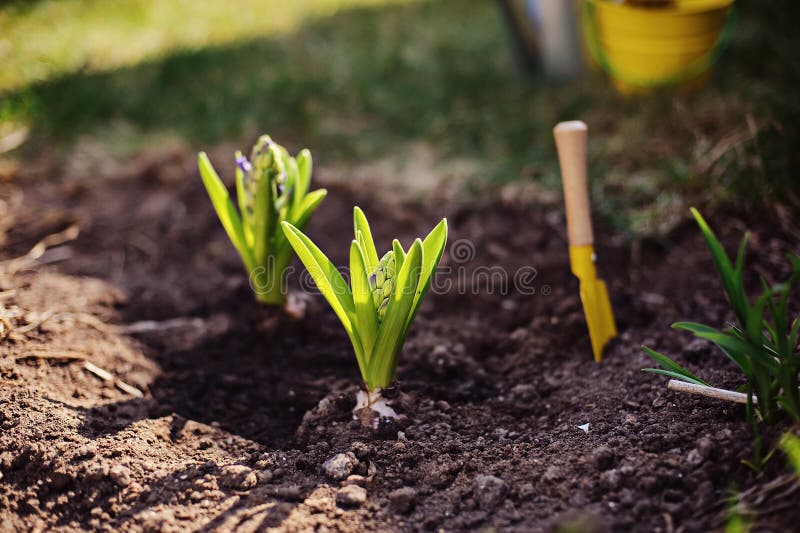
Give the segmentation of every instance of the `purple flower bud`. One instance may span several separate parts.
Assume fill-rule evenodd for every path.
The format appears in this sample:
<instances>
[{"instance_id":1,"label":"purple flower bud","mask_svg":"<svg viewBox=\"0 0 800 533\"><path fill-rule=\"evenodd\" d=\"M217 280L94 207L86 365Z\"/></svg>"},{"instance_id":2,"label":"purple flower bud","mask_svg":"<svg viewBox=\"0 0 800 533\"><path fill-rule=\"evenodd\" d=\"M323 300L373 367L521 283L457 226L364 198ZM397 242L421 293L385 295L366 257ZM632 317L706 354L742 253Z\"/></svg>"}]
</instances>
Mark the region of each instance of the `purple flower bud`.
<instances>
[{"instance_id":1,"label":"purple flower bud","mask_svg":"<svg viewBox=\"0 0 800 533\"><path fill-rule=\"evenodd\" d=\"M236 159L236 164L239 168L244 174L249 174L252 169L252 165L246 157L240 155Z\"/></svg>"}]
</instances>

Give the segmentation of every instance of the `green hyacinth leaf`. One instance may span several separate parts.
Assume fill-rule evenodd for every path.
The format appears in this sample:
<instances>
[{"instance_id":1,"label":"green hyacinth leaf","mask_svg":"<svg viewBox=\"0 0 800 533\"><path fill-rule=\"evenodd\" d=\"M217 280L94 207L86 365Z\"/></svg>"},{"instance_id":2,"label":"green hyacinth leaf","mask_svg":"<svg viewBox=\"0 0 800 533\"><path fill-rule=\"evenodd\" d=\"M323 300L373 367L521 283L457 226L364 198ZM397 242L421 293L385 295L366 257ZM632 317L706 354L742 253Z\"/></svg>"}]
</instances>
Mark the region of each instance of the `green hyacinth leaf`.
<instances>
[{"instance_id":1,"label":"green hyacinth leaf","mask_svg":"<svg viewBox=\"0 0 800 533\"><path fill-rule=\"evenodd\" d=\"M333 264L315 244L303 233L289 223L284 221L281 225L288 240L312 277L321 293L331 306L350 337L357 352L363 357L363 348L355 327L355 306L350 289L341 274Z\"/></svg>"},{"instance_id":2,"label":"green hyacinth leaf","mask_svg":"<svg viewBox=\"0 0 800 533\"><path fill-rule=\"evenodd\" d=\"M392 245L395 261L395 271L399 272L401 269L406 257L406 254L400 242L396 239L393 239Z\"/></svg>"},{"instance_id":3,"label":"green hyacinth leaf","mask_svg":"<svg viewBox=\"0 0 800 533\"><path fill-rule=\"evenodd\" d=\"M438 267L440 261L446 244L448 232L447 219L443 219L429 234L422 243L423 251L423 260L418 289L414 301L411 312L408 318L406 328L409 329L414 319L423 299L429 288L435 272Z\"/></svg>"},{"instance_id":4,"label":"green hyacinth leaf","mask_svg":"<svg viewBox=\"0 0 800 533\"><path fill-rule=\"evenodd\" d=\"M372 292L366 268L363 252L358 242L353 239L350 250L350 271L352 291L357 327L362 344L363 350L367 360L358 359L358 363L363 378L366 374L369 356L372 352L378 328L378 323L375 308L372 302Z\"/></svg>"},{"instance_id":5,"label":"green hyacinth leaf","mask_svg":"<svg viewBox=\"0 0 800 533\"><path fill-rule=\"evenodd\" d=\"M235 167L235 179L237 200L246 243L248 247L252 249L253 245L253 231L252 224L248 217L246 205L246 193L244 185L244 174L237 164ZM236 159L243 157L241 151L236 151L235 154Z\"/></svg>"},{"instance_id":6,"label":"green hyacinth leaf","mask_svg":"<svg viewBox=\"0 0 800 533\"><path fill-rule=\"evenodd\" d=\"M363 239L362 247L366 263L367 271L372 272L378 264L378 257L377 252L370 228L369 224L362 210L358 206L354 206L354 233L361 232Z\"/></svg>"},{"instance_id":7,"label":"green hyacinth leaf","mask_svg":"<svg viewBox=\"0 0 800 533\"><path fill-rule=\"evenodd\" d=\"M327 189L319 189L308 194L304 200L298 218L286 220L300 231L304 231L307 224L314 212L327 195ZM273 244L275 248L274 254L280 257L289 252L292 248L289 242L285 237L283 231L276 233Z\"/></svg>"},{"instance_id":8,"label":"green hyacinth leaf","mask_svg":"<svg viewBox=\"0 0 800 533\"><path fill-rule=\"evenodd\" d=\"M418 238L410 249L396 275L396 284L393 292L390 297L385 316L378 329L378 333L369 363L367 384L370 389L377 387L386 387L394 380L399 353L402 347L405 331L406 320L413 304L419 280L422 258L422 243Z\"/></svg>"},{"instance_id":9,"label":"green hyacinth leaf","mask_svg":"<svg viewBox=\"0 0 800 533\"><path fill-rule=\"evenodd\" d=\"M663 374L684 381L706 386L710 386L709 384L673 361L668 357L645 346L643 348L647 355L665 369L644 369L642 370Z\"/></svg>"},{"instance_id":10,"label":"green hyacinth leaf","mask_svg":"<svg viewBox=\"0 0 800 533\"><path fill-rule=\"evenodd\" d=\"M254 235L257 236L254 243L254 256L258 265L265 265L268 251L269 242L276 228L274 228L275 216L275 200L272 180L263 174L257 182L254 213L253 230Z\"/></svg>"},{"instance_id":11,"label":"green hyacinth leaf","mask_svg":"<svg viewBox=\"0 0 800 533\"><path fill-rule=\"evenodd\" d=\"M392 243L392 248L395 255L395 259L397 263L397 269L401 268L402 263L406 257L406 253L398 239L394 239Z\"/></svg>"},{"instance_id":12,"label":"green hyacinth leaf","mask_svg":"<svg viewBox=\"0 0 800 533\"><path fill-rule=\"evenodd\" d=\"M291 223L296 227L302 231L317 208L327 195L327 189L318 189L306 195L297 211L296 219Z\"/></svg>"},{"instance_id":13,"label":"green hyacinth leaf","mask_svg":"<svg viewBox=\"0 0 800 533\"><path fill-rule=\"evenodd\" d=\"M308 149L302 149L296 157L297 177L293 201L293 210L302 210L301 205L305 196L308 192L312 172L313 164L311 153Z\"/></svg>"},{"instance_id":14,"label":"green hyacinth leaf","mask_svg":"<svg viewBox=\"0 0 800 533\"><path fill-rule=\"evenodd\" d=\"M214 169L206 153L202 151L198 156L198 166L202 180L212 202L214 208L229 238L242 259L249 273L255 268L255 261L248 248L242 222L225 186Z\"/></svg>"}]
</instances>

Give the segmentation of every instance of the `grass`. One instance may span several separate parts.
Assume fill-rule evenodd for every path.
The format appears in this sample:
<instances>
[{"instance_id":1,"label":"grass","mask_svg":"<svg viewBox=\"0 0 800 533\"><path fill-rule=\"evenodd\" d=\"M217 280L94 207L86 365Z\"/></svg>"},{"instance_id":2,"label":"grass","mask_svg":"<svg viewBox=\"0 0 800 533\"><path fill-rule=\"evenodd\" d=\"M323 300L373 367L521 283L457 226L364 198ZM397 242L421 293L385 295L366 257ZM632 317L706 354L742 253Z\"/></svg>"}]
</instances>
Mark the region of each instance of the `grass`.
<instances>
[{"instance_id":1,"label":"grass","mask_svg":"<svg viewBox=\"0 0 800 533\"><path fill-rule=\"evenodd\" d=\"M559 120L581 117L591 125L590 158L596 196L610 222L636 233L659 233L684 217L686 204L724 203L751 209L797 188L799 102L793 97L800 78L799 39L793 27L799 8L787 1L740 0L740 26L710 88L695 94L662 93L634 99L619 98L598 74L574 84L560 85L519 75L500 12L494 2L483 0L394 1L382 0L308 0L293 2L254 0L197 3L180 0L128 0L111 3L94 0L43 0L36 2L12 2L0 8L0 136L21 126L31 128L31 139L14 157L33 158L44 144L66 148L82 137L138 143L165 135L178 136L199 147L231 138L245 144L265 130L280 138L300 139L326 160L347 164L393 152L402 155L408 143L422 141L435 148L443 162L462 157L478 162L474 177L498 182L533 179L553 188L559 183L550 128Z\"/></svg>"}]
</instances>

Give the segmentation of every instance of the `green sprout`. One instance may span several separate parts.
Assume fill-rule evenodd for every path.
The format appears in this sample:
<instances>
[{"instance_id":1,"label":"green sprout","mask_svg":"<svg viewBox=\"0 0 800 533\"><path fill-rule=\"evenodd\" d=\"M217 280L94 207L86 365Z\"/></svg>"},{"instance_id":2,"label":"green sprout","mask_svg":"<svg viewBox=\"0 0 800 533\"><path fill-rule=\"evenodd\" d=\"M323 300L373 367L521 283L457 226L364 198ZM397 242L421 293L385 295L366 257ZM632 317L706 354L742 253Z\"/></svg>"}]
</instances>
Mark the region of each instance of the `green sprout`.
<instances>
[{"instance_id":1,"label":"green sprout","mask_svg":"<svg viewBox=\"0 0 800 533\"><path fill-rule=\"evenodd\" d=\"M304 228L312 215L328 192L324 189L308 192L312 169L311 153L305 148L295 157L290 156L286 149L272 141L268 135L262 135L254 146L249 159L236 151L236 188L238 211L234 205L225 186L218 176L205 152L198 153L198 165L202 179L217 214L229 238L242 259L258 302L270 305L281 305L285 303L282 277L294 253L279 225L285 221L300 229Z\"/></svg>"},{"instance_id":2,"label":"green sprout","mask_svg":"<svg viewBox=\"0 0 800 533\"><path fill-rule=\"evenodd\" d=\"M360 208L354 207L354 238L350 246L350 286L326 256L301 230L289 222L282 223L285 234L322 294L332 307L350 338L368 395L367 407L372 405L381 392L394 381L400 352L415 316L428 289L445 247L447 236L446 218L442 220L424 240L416 239L406 253L396 238L391 249L379 259L367 219Z\"/></svg>"},{"instance_id":3,"label":"green sprout","mask_svg":"<svg viewBox=\"0 0 800 533\"><path fill-rule=\"evenodd\" d=\"M757 431L756 418L773 425L784 413L794 422L800 422L800 391L798 387L798 372L800 368L800 348L798 344L798 331L800 327L800 315L790 321L789 297L800 284L800 257L793 254L787 255L793 272L787 281L770 286L762 277L762 292L751 306L744 284L744 260L749 234L745 234L740 244L735 261L731 261L720 242L697 210L691 210L703 234L737 322L721 331L709 326L688 322L677 322L671 327L689 331L696 337L710 341L720 349L744 374L745 382L743 386L747 399L747 416L756 431L756 465L760 464L760 439ZM703 385L708 384L667 357L645 346L645 353L663 368L643 369L688 382Z\"/></svg>"}]
</instances>

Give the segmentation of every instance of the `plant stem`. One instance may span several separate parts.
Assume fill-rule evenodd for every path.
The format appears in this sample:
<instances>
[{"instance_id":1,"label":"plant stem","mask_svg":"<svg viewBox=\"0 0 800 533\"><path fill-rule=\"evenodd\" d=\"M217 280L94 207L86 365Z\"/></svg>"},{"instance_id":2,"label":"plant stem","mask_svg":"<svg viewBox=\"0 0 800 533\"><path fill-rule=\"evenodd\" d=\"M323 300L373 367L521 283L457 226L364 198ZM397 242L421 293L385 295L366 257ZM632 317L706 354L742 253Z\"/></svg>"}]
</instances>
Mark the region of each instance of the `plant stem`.
<instances>
[{"instance_id":1,"label":"plant stem","mask_svg":"<svg viewBox=\"0 0 800 533\"><path fill-rule=\"evenodd\" d=\"M260 268L253 271L250 276L250 283L258 302L267 305L284 305L286 298L283 289L282 279L283 269L268 268Z\"/></svg>"}]
</instances>

